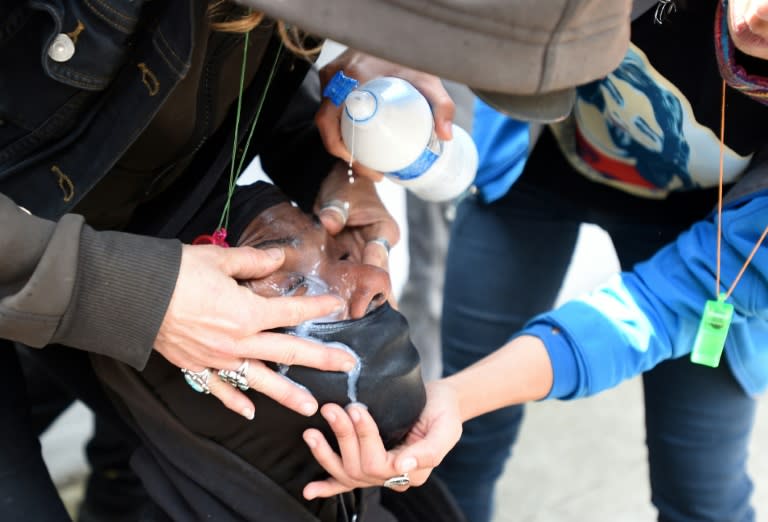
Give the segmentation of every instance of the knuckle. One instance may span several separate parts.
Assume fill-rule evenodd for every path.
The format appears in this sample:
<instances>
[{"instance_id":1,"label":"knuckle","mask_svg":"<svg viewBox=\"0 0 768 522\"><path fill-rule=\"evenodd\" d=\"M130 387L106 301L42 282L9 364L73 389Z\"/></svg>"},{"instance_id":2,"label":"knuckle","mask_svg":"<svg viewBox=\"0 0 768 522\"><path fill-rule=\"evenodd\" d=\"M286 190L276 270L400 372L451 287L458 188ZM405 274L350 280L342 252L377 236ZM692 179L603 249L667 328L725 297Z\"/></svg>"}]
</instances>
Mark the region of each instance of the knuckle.
<instances>
[{"instance_id":1,"label":"knuckle","mask_svg":"<svg viewBox=\"0 0 768 522\"><path fill-rule=\"evenodd\" d=\"M359 467L354 469L347 469L346 472L348 476L348 480L350 483L350 485L355 485L363 481L365 476L364 472Z\"/></svg>"},{"instance_id":2,"label":"knuckle","mask_svg":"<svg viewBox=\"0 0 768 522\"><path fill-rule=\"evenodd\" d=\"M317 123L318 127L322 132L322 138L324 143L330 152L338 157L340 152L346 152L346 148L343 143L341 135L338 126L338 118L331 114L330 115L330 109ZM322 116L319 112L316 118L320 118Z\"/></svg>"},{"instance_id":3,"label":"knuckle","mask_svg":"<svg viewBox=\"0 0 768 522\"><path fill-rule=\"evenodd\" d=\"M325 131L329 125L328 118L329 107L330 101L324 100L321 105L314 117L315 123L319 130ZM325 132L323 132L323 138L325 141Z\"/></svg>"},{"instance_id":4,"label":"knuckle","mask_svg":"<svg viewBox=\"0 0 768 522\"><path fill-rule=\"evenodd\" d=\"M288 306L285 311L286 315L287 323L291 325L298 325L308 318L309 314L308 311L308 307L303 299L297 302L293 302L293 306Z\"/></svg>"},{"instance_id":5,"label":"knuckle","mask_svg":"<svg viewBox=\"0 0 768 522\"><path fill-rule=\"evenodd\" d=\"M453 110L455 106L453 99L449 96L447 92L443 91L437 95L437 103L444 109Z\"/></svg>"},{"instance_id":6,"label":"knuckle","mask_svg":"<svg viewBox=\"0 0 768 522\"><path fill-rule=\"evenodd\" d=\"M339 480L342 487L339 487L334 490L334 494L339 494L344 492L350 489L361 487L361 481L353 475L348 473L348 475Z\"/></svg>"},{"instance_id":7,"label":"knuckle","mask_svg":"<svg viewBox=\"0 0 768 522\"><path fill-rule=\"evenodd\" d=\"M287 345L286 350L282 353L281 362L286 365L290 366L294 365L297 361L298 357L298 349L296 345L292 342Z\"/></svg>"},{"instance_id":8,"label":"knuckle","mask_svg":"<svg viewBox=\"0 0 768 522\"><path fill-rule=\"evenodd\" d=\"M221 341L215 345L210 347L210 356L215 360L218 365L222 365L224 361L229 361L232 357L237 355L237 345L229 339Z\"/></svg>"},{"instance_id":9,"label":"knuckle","mask_svg":"<svg viewBox=\"0 0 768 522\"><path fill-rule=\"evenodd\" d=\"M349 473L349 478L346 482L345 486L349 488L355 488L360 487L365 485L365 476L361 473L355 472L351 472L353 473Z\"/></svg>"},{"instance_id":10,"label":"knuckle","mask_svg":"<svg viewBox=\"0 0 768 522\"><path fill-rule=\"evenodd\" d=\"M433 468L437 467L441 463L442 459L435 453L430 451L424 456L423 461L421 458L420 461L423 462L422 467Z\"/></svg>"},{"instance_id":11,"label":"knuckle","mask_svg":"<svg viewBox=\"0 0 768 522\"><path fill-rule=\"evenodd\" d=\"M393 246L397 244L400 240L401 235L400 230L396 223L388 221L384 225L386 236L390 238L390 242Z\"/></svg>"},{"instance_id":12,"label":"knuckle","mask_svg":"<svg viewBox=\"0 0 768 522\"><path fill-rule=\"evenodd\" d=\"M223 383L217 378L212 375L208 382L208 388L211 394L218 398L222 403L226 403L227 396L225 392L226 390L222 387Z\"/></svg>"},{"instance_id":13,"label":"knuckle","mask_svg":"<svg viewBox=\"0 0 768 522\"><path fill-rule=\"evenodd\" d=\"M348 425L344 423L336 423L334 429L336 434L339 439L343 439L345 440L349 439L356 438L356 435L353 429Z\"/></svg>"},{"instance_id":14,"label":"knuckle","mask_svg":"<svg viewBox=\"0 0 768 522\"><path fill-rule=\"evenodd\" d=\"M337 361L340 362L341 356L337 355L336 349L330 348L332 349L324 348L317 355L316 357L312 357L320 368L328 368L333 366Z\"/></svg>"},{"instance_id":15,"label":"knuckle","mask_svg":"<svg viewBox=\"0 0 768 522\"><path fill-rule=\"evenodd\" d=\"M236 248L230 248L226 249L218 248L220 251L217 256L220 268L227 273L231 273L237 270L239 263L239 257L237 253L240 250Z\"/></svg>"},{"instance_id":16,"label":"knuckle","mask_svg":"<svg viewBox=\"0 0 768 522\"><path fill-rule=\"evenodd\" d=\"M363 459L360 464L361 471L363 476L375 476L377 473L377 467L375 463L370 459Z\"/></svg>"},{"instance_id":17,"label":"knuckle","mask_svg":"<svg viewBox=\"0 0 768 522\"><path fill-rule=\"evenodd\" d=\"M339 158L346 159L348 155L347 150L342 141L340 135L334 134L329 136L327 142L328 149L330 153Z\"/></svg>"},{"instance_id":18,"label":"knuckle","mask_svg":"<svg viewBox=\"0 0 768 522\"><path fill-rule=\"evenodd\" d=\"M249 388L263 393L266 391L266 376L265 372L263 368L259 368L258 371L249 372L248 380Z\"/></svg>"},{"instance_id":19,"label":"knuckle","mask_svg":"<svg viewBox=\"0 0 768 522\"><path fill-rule=\"evenodd\" d=\"M237 342L230 337L226 336L216 340L211 346L211 353L218 358L229 359L237 353Z\"/></svg>"},{"instance_id":20,"label":"knuckle","mask_svg":"<svg viewBox=\"0 0 768 522\"><path fill-rule=\"evenodd\" d=\"M366 440L376 440L380 438L378 429L376 425L372 419L369 423L368 419L363 418L358 427L358 431L361 439Z\"/></svg>"},{"instance_id":21,"label":"knuckle","mask_svg":"<svg viewBox=\"0 0 768 522\"><path fill-rule=\"evenodd\" d=\"M293 396L293 391L288 387L277 386L274 390L272 394L272 398L279 403L284 405L289 403Z\"/></svg>"}]
</instances>

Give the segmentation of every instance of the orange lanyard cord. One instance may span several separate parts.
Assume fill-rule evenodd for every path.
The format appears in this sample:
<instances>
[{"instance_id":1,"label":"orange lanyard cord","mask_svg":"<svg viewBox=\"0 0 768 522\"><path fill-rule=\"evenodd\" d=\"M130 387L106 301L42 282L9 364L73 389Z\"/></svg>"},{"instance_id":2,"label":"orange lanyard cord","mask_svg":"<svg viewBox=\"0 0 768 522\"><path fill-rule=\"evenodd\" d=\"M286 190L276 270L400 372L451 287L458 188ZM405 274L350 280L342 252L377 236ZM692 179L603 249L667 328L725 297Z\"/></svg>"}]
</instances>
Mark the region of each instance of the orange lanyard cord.
<instances>
[{"instance_id":1,"label":"orange lanyard cord","mask_svg":"<svg viewBox=\"0 0 768 522\"><path fill-rule=\"evenodd\" d=\"M724 165L724 156L725 148L724 143L725 121L725 115L726 83L723 79L722 86L721 111L720 146L720 155L719 172L718 195L717 228L716 267L716 297L720 295L721 249L722 225L723 189ZM768 234L768 225L767 225L742 266L736 277L724 296L722 300L727 300L730 296L756 253Z\"/></svg>"},{"instance_id":2,"label":"orange lanyard cord","mask_svg":"<svg viewBox=\"0 0 768 522\"><path fill-rule=\"evenodd\" d=\"M725 295L724 299L726 299L730 296L746 269L749 264L761 245L763 241L768 234L768 226L763 230L761 237L754 246L751 252L745 261L736 277Z\"/></svg>"},{"instance_id":3,"label":"orange lanyard cord","mask_svg":"<svg viewBox=\"0 0 768 522\"><path fill-rule=\"evenodd\" d=\"M721 107L720 138L719 157L719 171L718 194L717 217L716 261L716 280L715 297L719 296L720 290L721 256L722 218L723 192L724 162L725 149L724 142L725 125L726 87L726 83L724 79L722 82Z\"/></svg>"}]
</instances>

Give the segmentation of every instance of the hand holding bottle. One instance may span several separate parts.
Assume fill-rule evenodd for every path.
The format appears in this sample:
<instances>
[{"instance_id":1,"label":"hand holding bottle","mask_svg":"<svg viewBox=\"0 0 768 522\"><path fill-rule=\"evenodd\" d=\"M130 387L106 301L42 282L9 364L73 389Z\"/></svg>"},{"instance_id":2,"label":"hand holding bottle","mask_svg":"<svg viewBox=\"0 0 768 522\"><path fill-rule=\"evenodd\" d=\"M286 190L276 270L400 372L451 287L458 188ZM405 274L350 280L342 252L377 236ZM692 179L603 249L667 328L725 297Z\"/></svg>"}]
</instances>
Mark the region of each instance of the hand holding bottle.
<instances>
[{"instance_id":1,"label":"hand holding bottle","mask_svg":"<svg viewBox=\"0 0 768 522\"><path fill-rule=\"evenodd\" d=\"M438 77L418 71L350 49L340 55L320 70L322 89L338 71L343 70L345 74L363 83L380 76L395 76L407 80L427 99L432 109L435 132L440 141L452 139L452 123L455 112L455 105ZM322 104L315 118L319 130L327 150L332 154L348 162L351 154L342 140L340 125L342 108L325 99ZM371 169L362 168L359 164L354 166L356 174L379 180L383 175Z\"/></svg>"},{"instance_id":2,"label":"hand holding bottle","mask_svg":"<svg viewBox=\"0 0 768 522\"><path fill-rule=\"evenodd\" d=\"M466 191L474 180L478 163L477 148L467 132L453 124L453 139L445 141L439 139L435 131L432 112L427 99L412 85L402 78L387 76L375 78L362 85L339 70L326 87L324 93L333 103L344 107L341 117L342 138L354 162L383 173L392 181L403 186L422 199L430 201L445 201L456 198Z\"/></svg>"}]
</instances>

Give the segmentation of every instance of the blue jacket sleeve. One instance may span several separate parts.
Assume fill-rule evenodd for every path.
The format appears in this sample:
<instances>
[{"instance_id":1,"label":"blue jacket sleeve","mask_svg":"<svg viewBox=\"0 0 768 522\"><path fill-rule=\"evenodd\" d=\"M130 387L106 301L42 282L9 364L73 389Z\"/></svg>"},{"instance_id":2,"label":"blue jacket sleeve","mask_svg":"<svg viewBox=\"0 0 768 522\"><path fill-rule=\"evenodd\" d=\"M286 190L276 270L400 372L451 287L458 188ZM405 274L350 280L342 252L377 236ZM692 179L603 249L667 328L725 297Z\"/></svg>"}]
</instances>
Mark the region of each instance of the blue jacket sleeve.
<instances>
[{"instance_id":1,"label":"blue jacket sleeve","mask_svg":"<svg viewBox=\"0 0 768 522\"><path fill-rule=\"evenodd\" d=\"M691 351L705 301L715 297L716 245L716 215L698 223L647 261L636 266L633 271L621 274L588 295L568 302L556 310L534 318L522 333L540 337L547 347L554 370L554 385L548 397L567 399L595 394L647 370L664 360L684 356ZM739 383L750 395L762 392L768 382L768 246L763 242L728 301L734 305L734 318L726 343L726 359ZM721 291L728 289L768 223L768 195L762 194L747 202L724 211L721 263Z\"/></svg>"}]
</instances>

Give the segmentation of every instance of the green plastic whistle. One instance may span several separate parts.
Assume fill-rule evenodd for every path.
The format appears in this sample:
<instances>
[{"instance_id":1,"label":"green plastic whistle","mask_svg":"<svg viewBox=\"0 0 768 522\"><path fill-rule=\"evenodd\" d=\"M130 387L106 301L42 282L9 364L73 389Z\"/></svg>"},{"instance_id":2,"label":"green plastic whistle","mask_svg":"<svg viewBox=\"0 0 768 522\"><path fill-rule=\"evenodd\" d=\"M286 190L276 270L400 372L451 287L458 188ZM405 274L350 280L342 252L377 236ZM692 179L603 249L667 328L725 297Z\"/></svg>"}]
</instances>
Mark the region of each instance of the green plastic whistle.
<instances>
[{"instance_id":1,"label":"green plastic whistle","mask_svg":"<svg viewBox=\"0 0 768 522\"><path fill-rule=\"evenodd\" d=\"M719 364L733 315L733 305L725 302L725 294L720 294L718 301L710 300L706 302L691 355L691 362L716 368Z\"/></svg>"}]
</instances>

